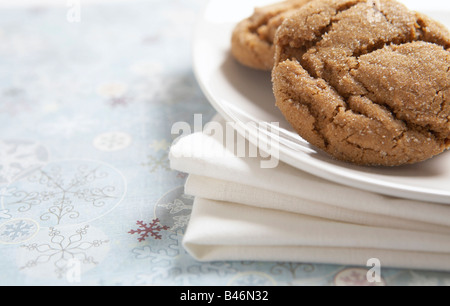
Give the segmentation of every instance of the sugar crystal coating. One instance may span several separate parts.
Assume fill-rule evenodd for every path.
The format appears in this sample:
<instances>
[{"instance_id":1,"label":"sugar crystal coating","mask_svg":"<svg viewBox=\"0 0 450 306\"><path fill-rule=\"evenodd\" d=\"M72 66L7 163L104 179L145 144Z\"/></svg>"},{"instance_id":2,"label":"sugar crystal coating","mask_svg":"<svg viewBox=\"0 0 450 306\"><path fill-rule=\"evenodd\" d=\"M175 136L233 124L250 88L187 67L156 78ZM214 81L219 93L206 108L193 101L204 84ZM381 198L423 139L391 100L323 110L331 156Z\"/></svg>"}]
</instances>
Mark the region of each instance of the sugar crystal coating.
<instances>
[{"instance_id":1,"label":"sugar crystal coating","mask_svg":"<svg viewBox=\"0 0 450 306\"><path fill-rule=\"evenodd\" d=\"M297 9L312 0L289 0L281 2L256 8L253 15L239 22L233 31L231 42L231 49L233 57L242 64L251 68L268 71L273 68L275 48L273 44L276 32L278 28L284 20Z\"/></svg>"},{"instance_id":2,"label":"sugar crystal coating","mask_svg":"<svg viewBox=\"0 0 450 306\"><path fill-rule=\"evenodd\" d=\"M424 161L450 148L450 34L446 28L422 14L410 11L404 5L392 0L381 0L379 7L370 5L364 0L317 0L308 4L285 20L279 28L275 40L275 61L272 75L274 92L278 106L286 118L303 138L338 159L362 165L396 166Z\"/></svg>"}]
</instances>

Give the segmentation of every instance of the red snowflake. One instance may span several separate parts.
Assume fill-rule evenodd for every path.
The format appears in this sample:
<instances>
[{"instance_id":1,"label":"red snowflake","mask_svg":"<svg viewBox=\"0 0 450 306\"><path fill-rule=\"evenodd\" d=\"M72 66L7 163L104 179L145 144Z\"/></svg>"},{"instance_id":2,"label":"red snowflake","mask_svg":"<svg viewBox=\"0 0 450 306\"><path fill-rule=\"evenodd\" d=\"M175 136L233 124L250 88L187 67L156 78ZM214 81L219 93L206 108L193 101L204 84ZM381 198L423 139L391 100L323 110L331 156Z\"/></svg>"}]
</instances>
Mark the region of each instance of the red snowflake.
<instances>
[{"instance_id":1,"label":"red snowflake","mask_svg":"<svg viewBox=\"0 0 450 306\"><path fill-rule=\"evenodd\" d=\"M127 233L132 234L139 234L140 236L139 240L137 241L142 242L151 235L154 239L159 240L163 237L158 233L163 230L167 230L170 228L167 226L162 226L159 222L161 221L157 218L152 221L152 223L148 224L148 225L142 221L137 221L137 225L140 227L136 230L131 230Z\"/></svg>"},{"instance_id":2,"label":"red snowflake","mask_svg":"<svg viewBox=\"0 0 450 306\"><path fill-rule=\"evenodd\" d=\"M130 104L130 100L125 97L114 97L116 98L111 98L108 102L109 105L114 108L119 106L123 106L124 107L129 105Z\"/></svg>"}]
</instances>

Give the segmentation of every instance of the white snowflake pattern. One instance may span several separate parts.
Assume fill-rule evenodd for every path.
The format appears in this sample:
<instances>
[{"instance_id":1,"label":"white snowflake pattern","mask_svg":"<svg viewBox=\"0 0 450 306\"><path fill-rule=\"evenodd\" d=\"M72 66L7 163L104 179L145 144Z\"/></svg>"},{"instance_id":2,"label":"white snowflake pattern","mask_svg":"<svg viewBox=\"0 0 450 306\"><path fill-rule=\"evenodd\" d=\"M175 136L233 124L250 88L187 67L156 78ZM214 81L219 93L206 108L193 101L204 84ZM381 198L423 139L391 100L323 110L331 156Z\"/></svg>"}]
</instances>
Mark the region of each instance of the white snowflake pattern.
<instances>
[{"instance_id":1,"label":"white snowflake pattern","mask_svg":"<svg viewBox=\"0 0 450 306\"><path fill-rule=\"evenodd\" d=\"M101 151L110 152L118 151L126 148L130 145L132 141L132 137L128 133L120 132L107 132L109 133L104 133L96 137L93 142L93 146L97 149Z\"/></svg>"},{"instance_id":2,"label":"white snowflake pattern","mask_svg":"<svg viewBox=\"0 0 450 306\"><path fill-rule=\"evenodd\" d=\"M193 207L193 203L194 197L184 194L184 187L180 187L171 191L160 199L157 203L155 207L155 214L162 222L170 227L170 231L175 232L184 232L189 222L191 213Z\"/></svg>"},{"instance_id":3,"label":"white snowflake pattern","mask_svg":"<svg viewBox=\"0 0 450 306\"><path fill-rule=\"evenodd\" d=\"M104 234L86 224L85 226L77 228L73 227L57 228L50 228L48 234L42 233L32 243L21 246L21 255L19 261L20 270L31 275L39 275L39 277L54 278L63 279L70 272L71 264L75 261L79 263L81 268L85 271L91 269L96 266L105 258L109 248L109 239L104 238Z\"/></svg>"},{"instance_id":4,"label":"white snowflake pattern","mask_svg":"<svg viewBox=\"0 0 450 306\"><path fill-rule=\"evenodd\" d=\"M166 208L169 212L171 214L176 214L184 210L192 211L192 206L193 206L192 202L187 204L185 204L185 202L180 199L176 199L172 202L159 204L160 207ZM191 198L184 195L187 199L192 200Z\"/></svg>"},{"instance_id":5,"label":"white snowflake pattern","mask_svg":"<svg viewBox=\"0 0 450 306\"><path fill-rule=\"evenodd\" d=\"M98 162L72 160L52 163L34 172L25 178L14 183L15 190L11 196L1 198L3 207L12 210L24 217L42 220L42 225L52 226L64 224L73 224L74 220L80 223L88 221L94 216L105 213L120 203L126 190L126 185L123 176L110 166Z\"/></svg>"},{"instance_id":6,"label":"white snowflake pattern","mask_svg":"<svg viewBox=\"0 0 450 306\"><path fill-rule=\"evenodd\" d=\"M179 216L176 216L172 219L174 220L174 224L170 230L175 232L179 230L184 230L187 226L190 220L190 215L183 215Z\"/></svg>"},{"instance_id":7,"label":"white snowflake pattern","mask_svg":"<svg viewBox=\"0 0 450 306\"><path fill-rule=\"evenodd\" d=\"M48 152L44 147L37 143L25 141L15 140L5 141L7 140L0 140L0 183L10 183L19 176L24 173L35 169L43 165L48 160ZM2 187L0 196L7 192L8 190Z\"/></svg>"}]
</instances>

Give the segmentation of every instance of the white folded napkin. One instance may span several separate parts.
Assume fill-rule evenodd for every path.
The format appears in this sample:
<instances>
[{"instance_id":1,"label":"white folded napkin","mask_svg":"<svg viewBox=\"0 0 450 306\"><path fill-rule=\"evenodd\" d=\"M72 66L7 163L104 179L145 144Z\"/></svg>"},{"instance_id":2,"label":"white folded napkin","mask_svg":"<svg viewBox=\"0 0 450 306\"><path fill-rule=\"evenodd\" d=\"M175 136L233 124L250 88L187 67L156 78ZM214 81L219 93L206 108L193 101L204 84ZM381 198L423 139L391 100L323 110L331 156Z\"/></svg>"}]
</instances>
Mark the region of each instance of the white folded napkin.
<instances>
[{"instance_id":1,"label":"white folded napkin","mask_svg":"<svg viewBox=\"0 0 450 306\"><path fill-rule=\"evenodd\" d=\"M239 260L289 261L296 262L323 263L365 266L370 258L378 258L384 267L390 267L450 271L450 206L392 198L336 184L311 175L281 163L275 169L262 169L260 158L238 157L225 149L220 134L211 136L198 132L179 139L173 144L170 153L171 168L190 174L185 187L185 193L195 197L194 206L189 224L183 240L183 245L192 256L201 261ZM217 122L224 125L223 119L215 118Z\"/></svg>"}]
</instances>

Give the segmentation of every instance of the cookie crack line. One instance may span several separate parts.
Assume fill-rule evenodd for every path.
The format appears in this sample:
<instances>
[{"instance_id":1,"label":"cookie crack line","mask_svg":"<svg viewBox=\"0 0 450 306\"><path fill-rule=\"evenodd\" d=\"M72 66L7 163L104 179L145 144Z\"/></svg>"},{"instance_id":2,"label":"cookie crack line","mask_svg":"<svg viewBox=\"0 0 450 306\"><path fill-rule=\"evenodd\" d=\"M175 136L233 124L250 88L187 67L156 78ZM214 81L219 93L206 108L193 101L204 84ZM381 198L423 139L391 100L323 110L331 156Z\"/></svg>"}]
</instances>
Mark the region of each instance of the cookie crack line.
<instances>
[{"instance_id":1,"label":"cookie crack line","mask_svg":"<svg viewBox=\"0 0 450 306\"><path fill-rule=\"evenodd\" d=\"M367 93L355 96L364 97L365 97L375 104L386 109L392 116L394 120L401 124L404 128L400 133L400 134L393 138L394 144L393 149L397 148L400 142L405 136L408 130L415 130L425 134L430 135L435 139L443 139L439 137L438 132L431 130L425 130L427 126L421 126L404 120L399 117L399 113L392 108L388 103L379 103L375 97L375 93L368 88L364 83L357 80L352 77L353 81L361 86ZM324 78L318 78L314 76L308 68L302 65L297 61L296 61L299 66L308 73L308 76L315 80L321 80L325 81L326 85L340 97L343 104L336 107L334 114L329 120L331 124L334 124L334 119L339 111L351 111L356 114L371 120L375 120L380 123L384 122L380 118L362 113L351 106L348 100L356 95L347 94L340 91L332 85L330 81ZM325 148L327 149L331 143L326 134L322 129L319 123L320 114L312 110L314 109L307 103L299 103L300 105L304 105L310 114L314 119L314 131L323 139ZM443 103L446 101L441 101L441 112L443 108ZM347 72L350 72L357 69L357 68L347 70ZM368 149L363 147L359 146L360 149ZM443 89L437 92L445 91ZM353 144L352 142L348 142L349 144Z\"/></svg>"},{"instance_id":2,"label":"cookie crack line","mask_svg":"<svg viewBox=\"0 0 450 306\"><path fill-rule=\"evenodd\" d=\"M372 44L367 46L366 50L355 50L352 55L354 57L357 59L364 55L367 55L391 46L398 46L404 44L421 41L438 45L445 49L446 46L430 39L426 39L426 37L423 33L423 28L426 27L424 23L419 21L421 20L416 17L416 24L417 26L415 30L415 35L405 39L397 42L395 41L386 41L380 40ZM381 9L380 12L387 22L389 22L394 28L395 26L392 20L391 21ZM450 67L447 70L448 73L450 71ZM450 51L450 49L446 49L446 51Z\"/></svg>"},{"instance_id":3,"label":"cookie crack line","mask_svg":"<svg viewBox=\"0 0 450 306\"><path fill-rule=\"evenodd\" d=\"M381 39L371 44L366 47L366 50L355 50L352 55L352 57L354 57L358 60L363 55L371 54L372 53L382 49L386 48L387 46L396 45L413 42L414 41L412 37L410 39L406 39L402 41L398 42L385 41ZM382 9L383 8L378 9L377 7L377 12L379 12L383 17L392 27L396 28L396 26L393 22L393 21L388 18L386 14Z\"/></svg>"},{"instance_id":4,"label":"cookie crack line","mask_svg":"<svg viewBox=\"0 0 450 306\"><path fill-rule=\"evenodd\" d=\"M330 20L328 24L323 27L320 28L319 33L316 38L311 41L310 42L311 46L307 49L315 48L323 39L329 32L330 31L332 27L334 22L336 21L335 17L344 12L351 9L361 3L357 1L351 4L349 3L343 4L335 9L334 15L330 16ZM307 17L307 19L310 19L317 15L319 15L323 12L320 12Z\"/></svg>"},{"instance_id":5,"label":"cookie crack line","mask_svg":"<svg viewBox=\"0 0 450 306\"><path fill-rule=\"evenodd\" d=\"M361 49L353 53L352 57L357 61L357 68L350 68L346 71L349 77L351 76L351 72L357 70L360 64L359 60L362 55L366 55L391 46L398 46L419 41L430 43L433 43L428 40L424 40L419 36L415 35L400 37L399 42L392 42L394 41L387 42L381 39L366 48L365 53ZM399 117L399 112L394 110L386 103L381 103L377 101L375 93L368 88L364 83L352 77L351 78L353 82L363 88L366 93L361 95L361 96L369 98L373 103L386 107L393 115L395 119L409 126L409 123ZM325 74L320 78L323 80L334 90L342 97L346 105L346 109L349 109L355 112L355 111L348 103L348 99L354 94L343 91L331 84L331 80ZM308 68L308 65L303 65L301 60L300 65L307 71L310 76L314 78L315 73ZM381 13L385 20L391 24L391 26L396 27L392 20L390 20L382 10L378 11ZM332 18L330 23L326 28L331 28L336 20ZM357 113L371 119L375 119L379 121L378 118L373 118L357 112ZM441 113L442 112L444 100L440 104ZM340 10L343 12L357 5L356 4L345 10ZM397 52L397 50L390 49L393 52ZM340 13L338 13L333 16L335 17ZM450 67L447 70L448 73ZM321 39L323 39L322 35Z\"/></svg>"},{"instance_id":6,"label":"cookie crack line","mask_svg":"<svg viewBox=\"0 0 450 306\"><path fill-rule=\"evenodd\" d=\"M391 114L392 114L394 119L399 122L407 126L408 122L405 121L400 118L398 114L391 106L386 103L380 103L376 98L375 92L371 90L362 82L357 80L353 77L352 76L352 80L357 84L361 86L367 93L365 94L360 95L361 97L365 97L375 104L381 107L384 107ZM380 118L379 118L368 116L357 111L349 105L348 100L351 96L349 98L345 100L346 104L346 105L350 110L363 116L370 119L374 119L380 122L381 122ZM351 72L357 70L357 68L353 69L349 69L348 73L351 75ZM336 90L337 91L339 95L343 97L343 95ZM328 80L327 83L329 84ZM332 88L331 84L330 85Z\"/></svg>"},{"instance_id":7,"label":"cookie crack line","mask_svg":"<svg viewBox=\"0 0 450 306\"><path fill-rule=\"evenodd\" d=\"M349 100L351 97L355 97L355 95L350 95L345 99L345 95L341 94L329 81L323 79L326 83L326 85L340 97L344 105L338 105L335 109L333 114L328 121L332 124L335 124L334 121L337 114L342 110L345 112L350 111L356 114L371 120L375 120L380 123L382 123L381 119L377 117L369 116L351 107ZM299 103L299 105L304 105L308 110L308 111L315 121L314 126L314 131L321 137L324 142L325 149L327 149L331 143L326 134L318 124L320 115L316 112L312 112L312 107L307 103ZM388 112L392 114L394 119L398 122L403 125L407 128L411 125L407 122L397 117L396 113L394 111L389 105L377 103L371 99L369 99L368 94L363 95L358 95L358 96L367 98L379 106L386 108ZM400 134L393 140L398 143L404 136L407 130L402 130ZM305 70L312 79L317 80L321 79L314 77L308 69L299 64L301 68ZM356 80L353 80L358 83L369 93L375 94L367 88L364 84ZM352 144L351 141L347 143ZM397 144L393 147L396 148ZM347 137L350 138L351 136Z\"/></svg>"},{"instance_id":8,"label":"cookie crack line","mask_svg":"<svg viewBox=\"0 0 450 306\"><path fill-rule=\"evenodd\" d=\"M368 4L363 1L357 1L350 3L344 3L336 8L327 25L320 27L318 35L317 34L315 38L308 41L303 41L303 43L307 45L304 47L306 51L310 49L315 48L329 33L333 26L335 22L340 21L336 17L345 12L352 9L356 6L363 4ZM412 37L409 39L397 42L392 42L378 41L371 46L367 48L368 52L364 53L362 50L356 51L355 49L353 56L358 58L359 56L373 52L383 48L388 45L395 44L399 44L417 41ZM394 23L387 17L386 13L381 10L376 9L376 12L379 12L384 18L388 22L394 27L396 27ZM307 16L306 17L306 25L308 22L308 20L312 19L317 16L323 13L318 11L317 13ZM421 30L424 25L420 25L418 24ZM429 42L431 41L421 40L424 41ZM417 20L418 23L418 17Z\"/></svg>"},{"instance_id":9,"label":"cookie crack line","mask_svg":"<svg viewBox=\"0 0 450 306\"><path fill-rule=\"evenodd\" d=\"M387 153L389 152L381 152L377 150L371 148L363 147L359 144L354 142L351 142L349 139L354 136L358 134L356 133L350 135L344 139L342 140L344 141L348 144L352 146L354 146L363 152L368 152L368 151L376 153L383 153L383 155L388 156L392 156L394 155ZM394 149L398 146L396 144L396 146L392 148ZM404 134L405 133L402 133L402 138Z\"/></svg>"},{"instance_id":10,"label":"cookie crack line","mask_svg":"<svg viewBox=\"0 0 450 306\"><path fill-rule=\"evenodd\" d=\"M448 47L450 43L449 33L437 23L424 15L410 10L394 0L382 0L382 7L367 8L365 0L318 0L285 21L277 32L275 43L276 47L275 65L271 75L277 104L285 116L298 133L313 145L317 146L336 158L358 164L393 166L421 162L441 153L450 147L448 91L449 64ZM372 9L376 20L364 19L365 14L372 14Z\"/></svg>"}]
</instances>

